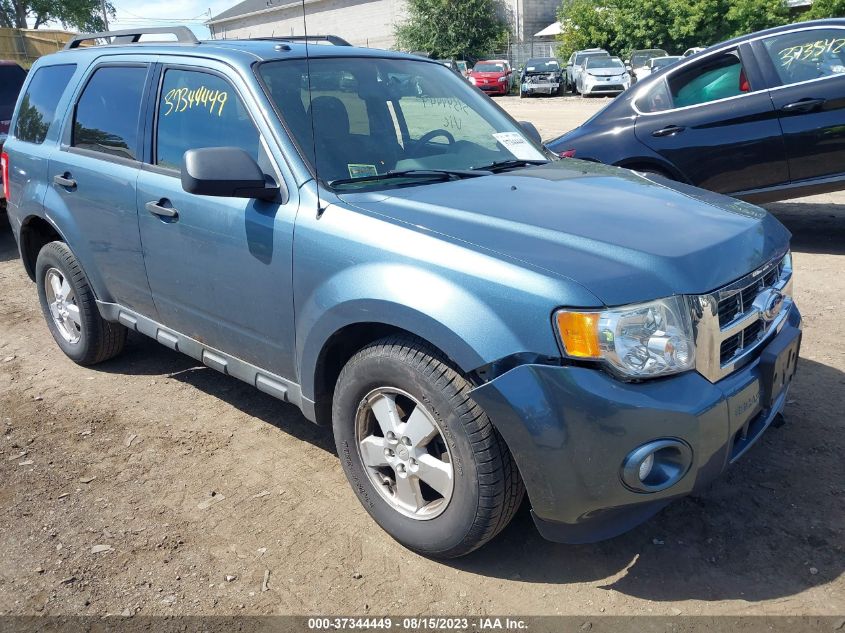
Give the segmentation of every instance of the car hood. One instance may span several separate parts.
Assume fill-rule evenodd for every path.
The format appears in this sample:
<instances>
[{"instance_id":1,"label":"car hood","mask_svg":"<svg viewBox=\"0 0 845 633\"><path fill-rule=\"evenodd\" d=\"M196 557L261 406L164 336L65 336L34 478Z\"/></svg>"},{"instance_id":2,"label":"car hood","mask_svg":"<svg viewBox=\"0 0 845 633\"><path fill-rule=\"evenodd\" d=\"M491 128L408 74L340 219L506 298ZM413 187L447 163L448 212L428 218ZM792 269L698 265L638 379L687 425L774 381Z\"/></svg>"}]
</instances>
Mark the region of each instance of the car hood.
<instances>
[{"instance_id":1,"label":"car hood","mask_svg":"<svg viewBox=\"0 0 845 633\"><path fill-rule=\"evenodd\" d=\"M507 72L472 72L471 76L478 78L490 79L494 79L502 77L507 75Z\"/></svg>"},{"instance_id":2,"label":"car hood","mask_svg":"<svg viewBox=\"0 0 845 633\"><path fill-rule=\"evenodd\" d=\"M585 71L588 75L599 76L617 76L625 74L626 70L623 68L596 68L594 69L588 69Z\"/></svg>"},{"instance_id":3,"label":"car hood","mask_svg":"<svg viewBox=\"0 0 845 633\"><path fill-rule=\"evenodd\" d=\"M767 211L738 200L664 180L657 183L623 169L570 160L490 176L370 193L340 194L346 203L389 220L478 247L574 281L588 289L606 305L619 305L679 294L695 294L711 291L748 273L787 249L790 233Z\"/></svg>"}]
</instances>

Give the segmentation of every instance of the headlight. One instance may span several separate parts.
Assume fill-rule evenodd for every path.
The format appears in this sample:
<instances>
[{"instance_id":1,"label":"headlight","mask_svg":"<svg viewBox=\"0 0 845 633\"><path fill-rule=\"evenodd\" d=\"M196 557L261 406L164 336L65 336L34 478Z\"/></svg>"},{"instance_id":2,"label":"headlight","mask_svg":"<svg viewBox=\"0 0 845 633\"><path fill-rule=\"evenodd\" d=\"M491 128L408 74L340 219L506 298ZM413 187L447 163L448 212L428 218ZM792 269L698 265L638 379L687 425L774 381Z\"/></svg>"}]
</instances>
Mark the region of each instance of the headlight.
<instances>
[{"instance_id":1,"label":"headlight","mask_svg":"<svg viewBox=\"0 0 845 633\"><path fill-rule=\"evenodd\" d=\"M566 357L580 360L595 360L603 362L613 371L624 378L638 379L673 374L689 370L695 366L695 346L689 307L685 298L678 296L646 303L590 312L560 310L555 315L555 322Z\"/></svg>"},{"instance_id":2,"label":"headlight","mask_svg":"<svg viewBox=\"0 0 845 633\"><path fill-rule=\"evenodd\" d=\"M475 77L470 76L468 79L471 84L476 85L476 81Z\"/></svg>"},{"instance_id":3,"label":"headlight","mask_svg":"<svg viewBox=\"0 0 845 633\"><path fill-rule=\"evenodd\" d=\"M498 82L503 83L507 81L507 77L500 77L498 80Z\"/></svg>"}]
</instances>

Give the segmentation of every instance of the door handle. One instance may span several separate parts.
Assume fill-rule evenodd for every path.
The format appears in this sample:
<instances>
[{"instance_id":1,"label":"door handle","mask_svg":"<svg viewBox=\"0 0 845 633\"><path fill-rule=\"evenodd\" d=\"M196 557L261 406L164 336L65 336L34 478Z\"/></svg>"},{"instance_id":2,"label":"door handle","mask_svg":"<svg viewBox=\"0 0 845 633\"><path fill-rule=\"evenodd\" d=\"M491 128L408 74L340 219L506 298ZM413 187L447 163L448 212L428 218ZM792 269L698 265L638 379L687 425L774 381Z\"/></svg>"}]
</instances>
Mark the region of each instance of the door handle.
<instances>
[{"instance_id":1,"label":"door handle","mask_svg":"<svg viewBox=\"0 0 845 633\"><path fill-rule=\"evenodd\" d=\"M170 203L165 199L157 201L151 201L146 203L145 206L146 210L152 214L163 218L174 219L178 218L178 211L172 207L163 206L163 203Z\"/></svg>"},{"instance_id":2,"label":"door handle","mask_svg":"<svg viewBox=\"0 0 845 633\"><path fill-rule=\"evenodd\" d=\"M805 98L798 101L786 105L781 108L781 111L787 113L795 113L793 112L803 113L810 112L819 108L827 101L823 98Z\"/></svg>"},{"instance_id":3,"label":"door handle","mask_svg":"<svg viewBox=\"0 0 845 633\"><path fill-rule=\"evenodd\" d=\"M652 132L652 137L660 137L673 136L682 132L686 129L684 126L670 125L666 127L656 131Z\"/></svg>"},{"instance_id":4,"label":"door handle","mask_svg":"<svg viewBox=\"0 0 845 633\"><path fill-rule=\"evenodd\" d=\"M69 189L75 189L77 186L77 182L73 179L69 177L71 175L68 173L59 175L55 175L53 180L56 185Z\"/></svg>"}]
</instances>

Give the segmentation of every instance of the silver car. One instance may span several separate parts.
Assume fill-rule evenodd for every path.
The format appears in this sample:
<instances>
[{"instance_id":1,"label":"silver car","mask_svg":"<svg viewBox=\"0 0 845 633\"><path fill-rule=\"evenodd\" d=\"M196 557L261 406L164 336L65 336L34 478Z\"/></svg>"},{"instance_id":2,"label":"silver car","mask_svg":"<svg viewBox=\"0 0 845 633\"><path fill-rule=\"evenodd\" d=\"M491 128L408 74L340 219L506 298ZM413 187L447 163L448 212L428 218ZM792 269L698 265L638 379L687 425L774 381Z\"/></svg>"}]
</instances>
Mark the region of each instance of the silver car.
<instances>
[{"instance_id":1,"label":"silver car","mask_svg":"<svg viewBox=\"0 0 845 633\"><path fill-rule=\"evenodd\" d=\"M625 65L618 57L600 56L594 56L586 60L583 70L578 79L576 86L577 91L583 96L598 94L619 94L631 86L631 76Z\"/></svg>"},{"instance_id":2,"label":"silver car","mask_svg":"<svg viewBox=\"0 0 845 633\"><path fill-rule=\"evenodd\" d=\"M567 64L566 73L566 78L567 86L570 90L577 91L578 82L583 71L587 59L594 57L610 57L609 53L604 49L595 48L591 49L586 49L572 53Z\"/></svg>"}]
</instances>

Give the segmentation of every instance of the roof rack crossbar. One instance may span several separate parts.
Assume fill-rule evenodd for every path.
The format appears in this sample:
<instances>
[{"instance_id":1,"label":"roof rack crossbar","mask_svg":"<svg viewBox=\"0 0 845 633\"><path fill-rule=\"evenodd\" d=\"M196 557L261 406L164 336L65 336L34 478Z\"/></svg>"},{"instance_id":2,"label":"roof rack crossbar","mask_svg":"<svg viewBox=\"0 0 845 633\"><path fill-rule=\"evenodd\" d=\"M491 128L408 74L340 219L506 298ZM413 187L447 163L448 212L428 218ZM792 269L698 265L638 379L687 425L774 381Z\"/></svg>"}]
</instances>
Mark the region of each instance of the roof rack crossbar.
<instances>
[{"instance_id":1,"label":"roof rack crossbar","mask_svg":"<svg viewBox=\"0 0 845 633\"><path fill-rule=\"evenodd\" d=\"M139 42L143 35L153 35L164 34L175 35L177 43L188 44L198 44L199 41L191 30L184 26L175 26L173 27L153 27L122 30L94 33L86 33L77 35L67 42L64 50L79 48L83 42L101 39L109 40L109 44L126 44Z\"/></svg>"},{"instance_id":2,"label":"roof rack crossbar","mask_svg":"<svg viewBox=\"0 0 845 633\"><path fill-rule=\"evenodd\" d=\"M324 41L336 46L352 46L347 40L335 35L318 35L298 36L292 35L289 36L257 37L249 39L266 41L299 42Z\"/></svg>"}]
</instances>

